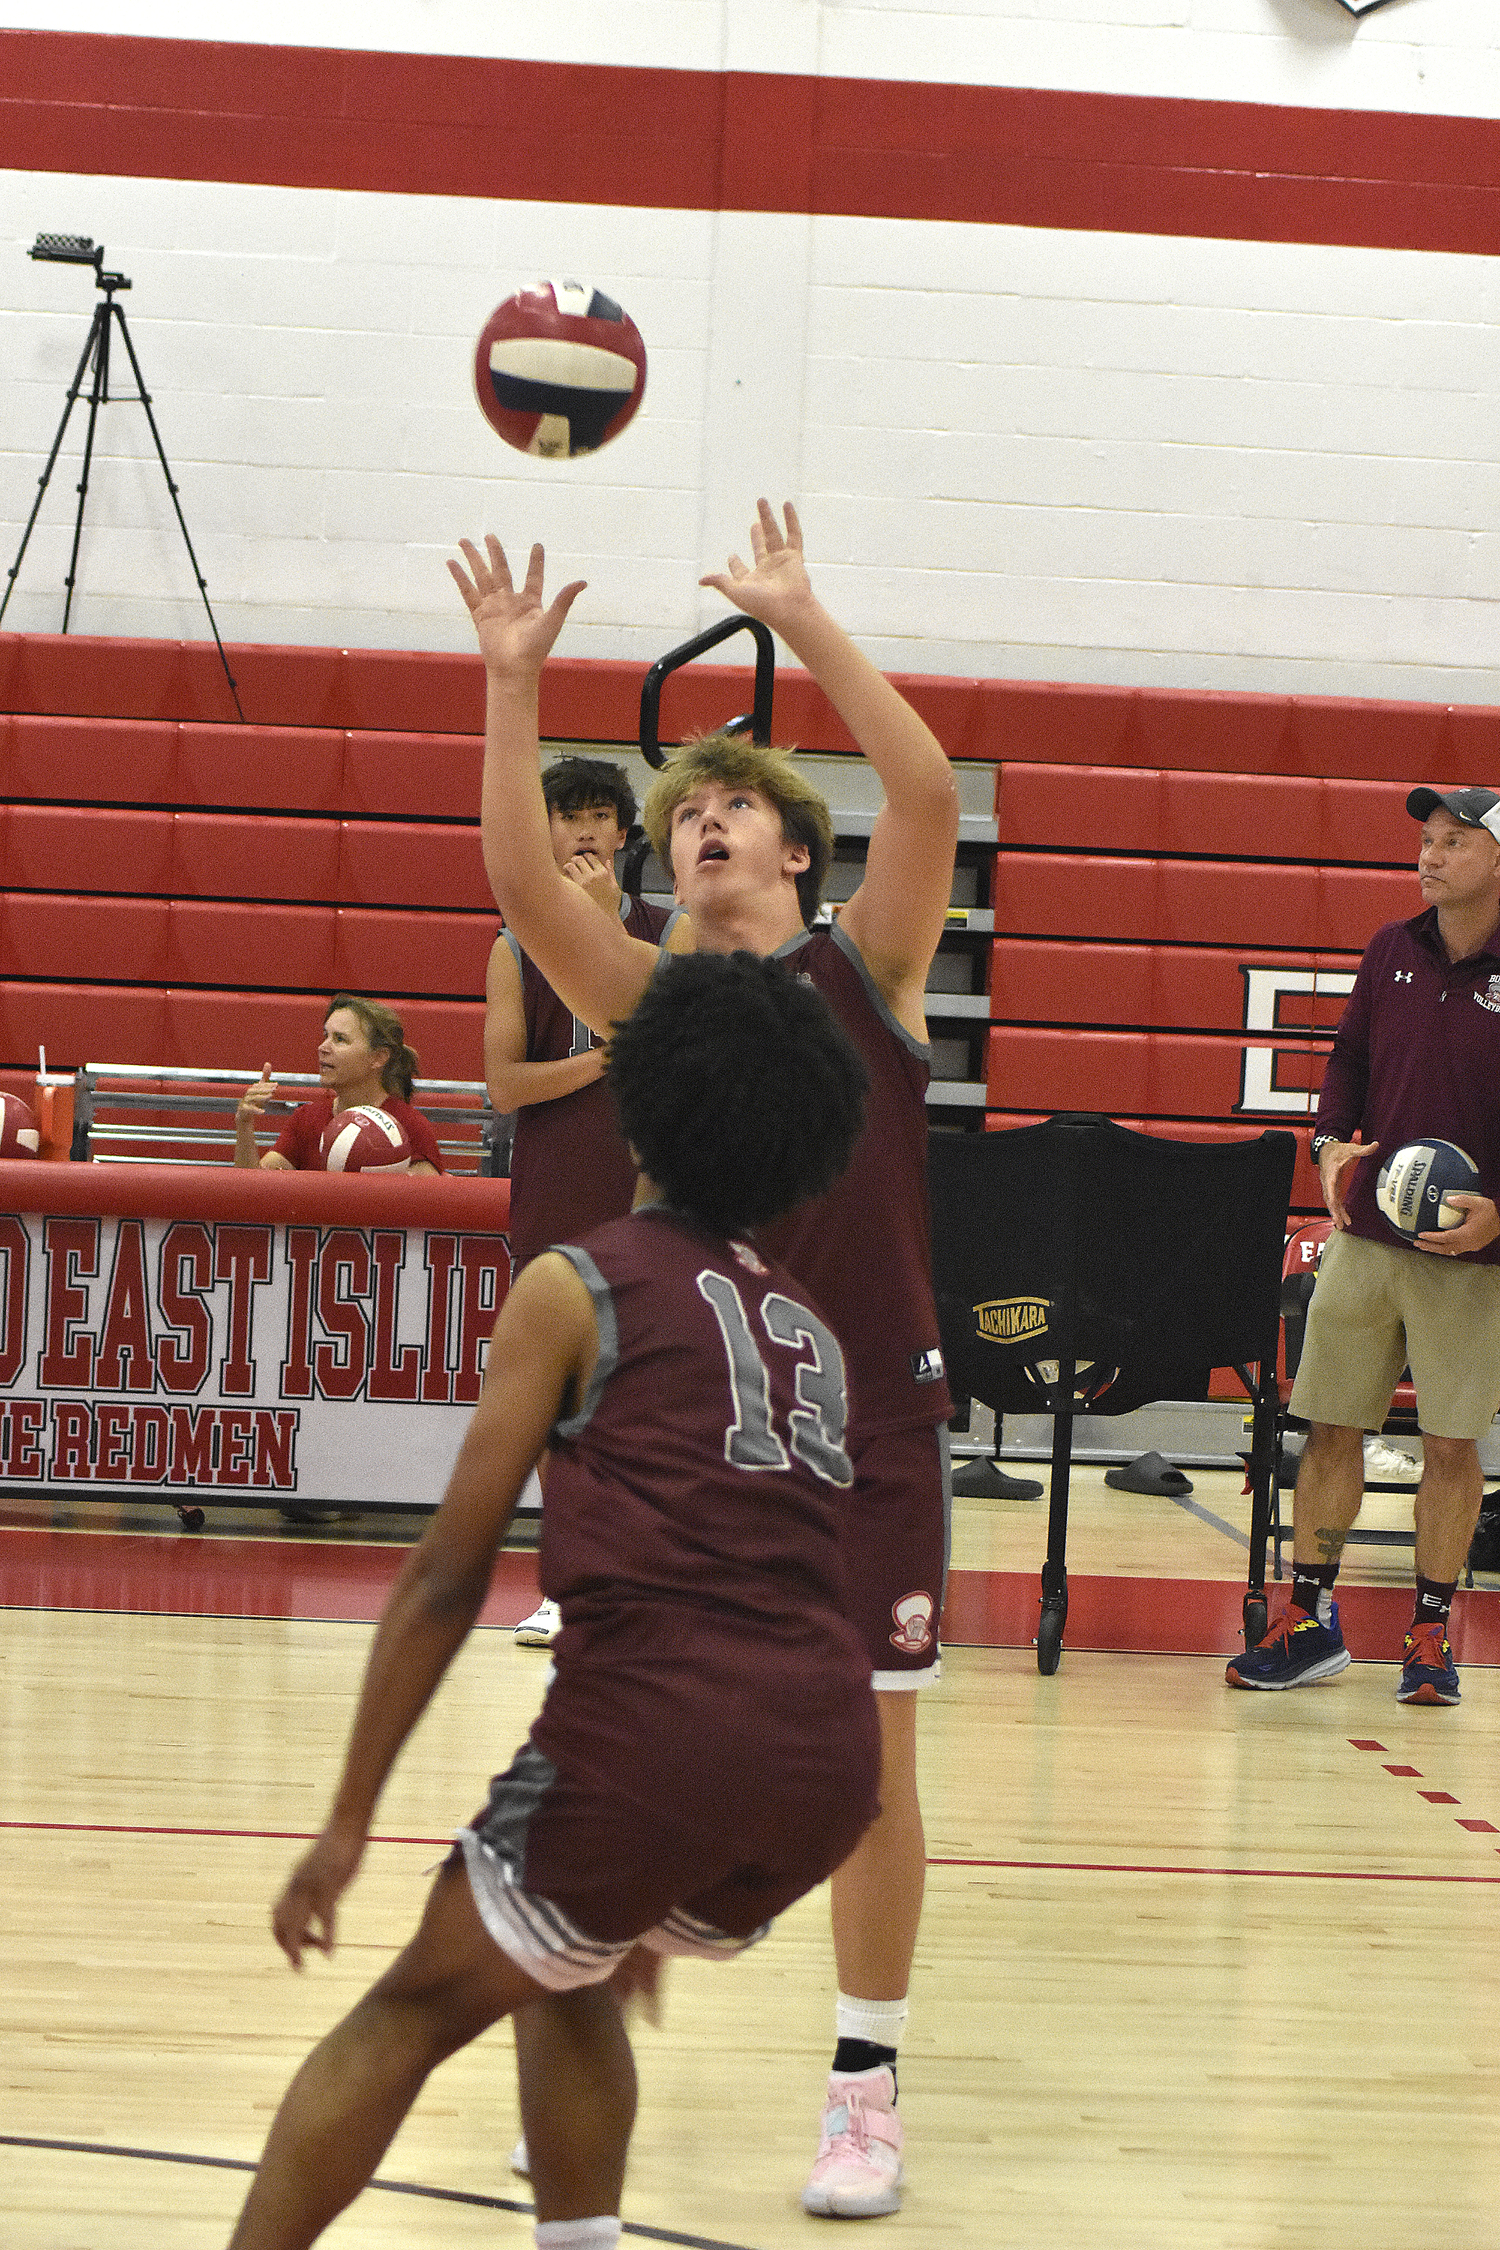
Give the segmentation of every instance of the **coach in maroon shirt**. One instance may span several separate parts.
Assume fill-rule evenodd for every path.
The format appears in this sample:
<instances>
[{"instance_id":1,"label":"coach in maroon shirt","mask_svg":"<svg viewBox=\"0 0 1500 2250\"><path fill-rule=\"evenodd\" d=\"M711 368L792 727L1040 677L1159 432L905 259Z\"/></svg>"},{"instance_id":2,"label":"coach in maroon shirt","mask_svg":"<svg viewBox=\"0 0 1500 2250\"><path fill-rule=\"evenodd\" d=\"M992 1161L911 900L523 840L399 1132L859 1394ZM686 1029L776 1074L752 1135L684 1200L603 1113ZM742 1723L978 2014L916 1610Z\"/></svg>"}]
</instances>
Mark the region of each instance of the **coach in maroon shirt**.
<instances>
[{"instance_id":1,"label":"coach in maroon shirt","mask_svg":"<svg viewBox=\"0 0 1500 2250\"><path fill-rule=\"evenodd\" d=\"M1381 1426L1404 1367L1411 1367L1423 1437L1424 1468L1415 1499L1416 1610L1405 1640L1398 1701L1451 1706L1461 1698L1446 1631L1450 1605L1477 1521L1484 1486L1477 1447L1500 1408L1500 871L1500 793L1473 785L1446 793L1418 787L1407 798L1407 811L1423 823L1418 871L1425 911L1377 930L1362 960L1324 1078L1312 1146L1333 1228L1309 1310L1305 1344L1290 1405L1310 1426L1294 1499L1294 1571L1291 1606L1258 1648L1231 1662L1226 1676L1233 1686L1277 1690L1331 1677L1349 1663L1333 1595L1343 1547L1363 1497L1363 1431ZM1454 1142L1476 1162L1481 1192L1447 1198L1466 1210L1461 1225L1408 1238L1397 1236L1377 1208L1375 1153L1434 1138Z\"/></svg>"}]
</instances>

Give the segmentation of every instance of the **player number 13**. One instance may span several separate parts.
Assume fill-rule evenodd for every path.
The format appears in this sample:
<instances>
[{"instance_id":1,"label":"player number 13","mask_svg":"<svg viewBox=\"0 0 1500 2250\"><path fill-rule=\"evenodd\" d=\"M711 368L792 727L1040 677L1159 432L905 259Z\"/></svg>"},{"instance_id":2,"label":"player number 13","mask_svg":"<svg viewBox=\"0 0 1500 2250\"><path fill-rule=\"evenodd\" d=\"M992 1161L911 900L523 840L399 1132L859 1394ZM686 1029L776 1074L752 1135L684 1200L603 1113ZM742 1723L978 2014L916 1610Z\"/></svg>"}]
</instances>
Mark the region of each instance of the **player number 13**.
<instances>
[{"instance_id":1,"label":"player number 13","mask_svg":"<svg viewBox=\"0 0 1500 2250\"><path fill-rule=\"evenodd\" d=\"M770 1344L800 1353L794 1384L798 1403L787 1419L791 1453L822 1479L845 1489L852 1483L852 1468L844 1446L847 1406L842 1354L833 1333L804 1306L780 1292L771 1290L760 1300L759 1321ZM725 1274L704 1270L697 1278L697 1288L714 1313L725 1348L735 1418L725 1432L725 1458L744 1470L788 1470L790 1457L771 1419L769 1373L738 1289Z\"/></svg>"}]
</instances>

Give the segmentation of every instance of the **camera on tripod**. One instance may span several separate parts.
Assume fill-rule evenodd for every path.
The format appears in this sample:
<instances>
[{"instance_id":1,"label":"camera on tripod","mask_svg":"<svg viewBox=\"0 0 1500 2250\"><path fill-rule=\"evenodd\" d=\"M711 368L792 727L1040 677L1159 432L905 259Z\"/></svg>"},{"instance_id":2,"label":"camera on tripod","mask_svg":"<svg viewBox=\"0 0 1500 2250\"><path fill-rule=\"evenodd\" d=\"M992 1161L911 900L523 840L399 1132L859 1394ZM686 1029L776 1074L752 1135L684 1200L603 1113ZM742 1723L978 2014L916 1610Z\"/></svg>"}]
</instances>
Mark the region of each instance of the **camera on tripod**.
<instances>
[{"instance_id":1,"label":"camera on tripod","mask_svg":"<svg viewBox=\"0 0 1500 2250\"><path fill-rule=\"evenodd\" d=\"M70 560L64 582L66 591L61 630L66 635L70 623L98 415L101 407L123 396L110 390L110 342L115 329L126 353L135 386L134 400L143 410L219 654L237 716L243 724L244 713L188 529L177 486L171 474L124 311L115 293L132 289L131 280L121 272L104 270L105 247L80 234L39 233L28 255L35 261L90 266L103 299L95 304L88 337L68 391L63 412L0 603L2 623L72 415L87 377L91 375L87 421Z\"/></svg>"},{"instance_id":2,"label":"camera on tripod","mask_svg":"<svg viewBox=\"0 0 1500 2250\"><path fill-rule=\"evenodd\" d=\"M97 270L101 269L105 253L102 246L95 244L91 238L78 235L39 233L28 255L37 261L92 265Z\"/></svg>"}]
</instances>

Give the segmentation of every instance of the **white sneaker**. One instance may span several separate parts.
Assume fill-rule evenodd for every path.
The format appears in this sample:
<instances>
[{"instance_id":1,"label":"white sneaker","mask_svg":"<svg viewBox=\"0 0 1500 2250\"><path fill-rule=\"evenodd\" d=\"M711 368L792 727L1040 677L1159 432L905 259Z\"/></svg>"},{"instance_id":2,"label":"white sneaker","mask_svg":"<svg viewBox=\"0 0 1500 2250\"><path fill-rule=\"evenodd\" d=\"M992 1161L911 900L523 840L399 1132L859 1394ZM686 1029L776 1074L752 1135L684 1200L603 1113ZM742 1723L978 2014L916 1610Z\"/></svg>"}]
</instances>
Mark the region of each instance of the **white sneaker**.
<instances>
[{"instance_id":1,"label":"white sneaker","mask_svg":"<svg viewBox=\"0 0 1500 2250\"><path fill-rule=\"evenodd\" d=\"M1367 1482L1417 1483L1422 1473L1421 1464L1405 1451L1390 1444L1380 1435L1366 1435L1364 1442L1364 1474Z\"/></svg>"},{"instance_id":2,"label":"white sneaker","mask_svg":"<svg viewBox=\"0 0 1500 2250\"><path fill-rule=\"evenodd\" d=\"M801 2199L804 2209L815 2215L850 2218L884 2215L898 2210L901 2204L903 2127L895 2108L895 2079L889 2067L881 2065L861 2073L830 2073L818 2155Z\"/></svg>"},{"instance_id":3,"label":"white sneaker","mask_svg":"<svg viewBox=\"0 0 1500 2250\"><path fill-rule=\"evenodd\" d=\"M534 1612L514 1627L513 1637L516 1645L528 1647L548 1647L554 1642L560 1630L560 1610L554 1601L544 1598Z\"/></svg>"}]
</instances>

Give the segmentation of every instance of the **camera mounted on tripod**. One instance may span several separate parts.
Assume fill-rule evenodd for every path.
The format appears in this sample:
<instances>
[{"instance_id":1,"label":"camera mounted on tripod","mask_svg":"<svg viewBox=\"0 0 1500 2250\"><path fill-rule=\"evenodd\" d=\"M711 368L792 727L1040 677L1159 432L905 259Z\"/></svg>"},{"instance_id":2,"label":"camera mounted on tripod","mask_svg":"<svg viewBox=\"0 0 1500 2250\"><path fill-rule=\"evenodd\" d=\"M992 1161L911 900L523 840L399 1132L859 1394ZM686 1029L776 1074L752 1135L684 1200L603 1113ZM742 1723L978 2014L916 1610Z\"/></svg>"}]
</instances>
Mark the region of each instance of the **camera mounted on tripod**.
<instances>
[{"instance_id":1,"label":"camera mounted on tripod","mask_svg":"<svg viewBox=\"0 0 1500 2250\"><path fill-rule=\"evenodd\" d=\"M106 252L103 247L87 236L40 232L28 254L35 261L93 266L97 286L105 290L129 289L133 284L121 273L104 274L103 265Z\"/></svg>"}]
</instances>

